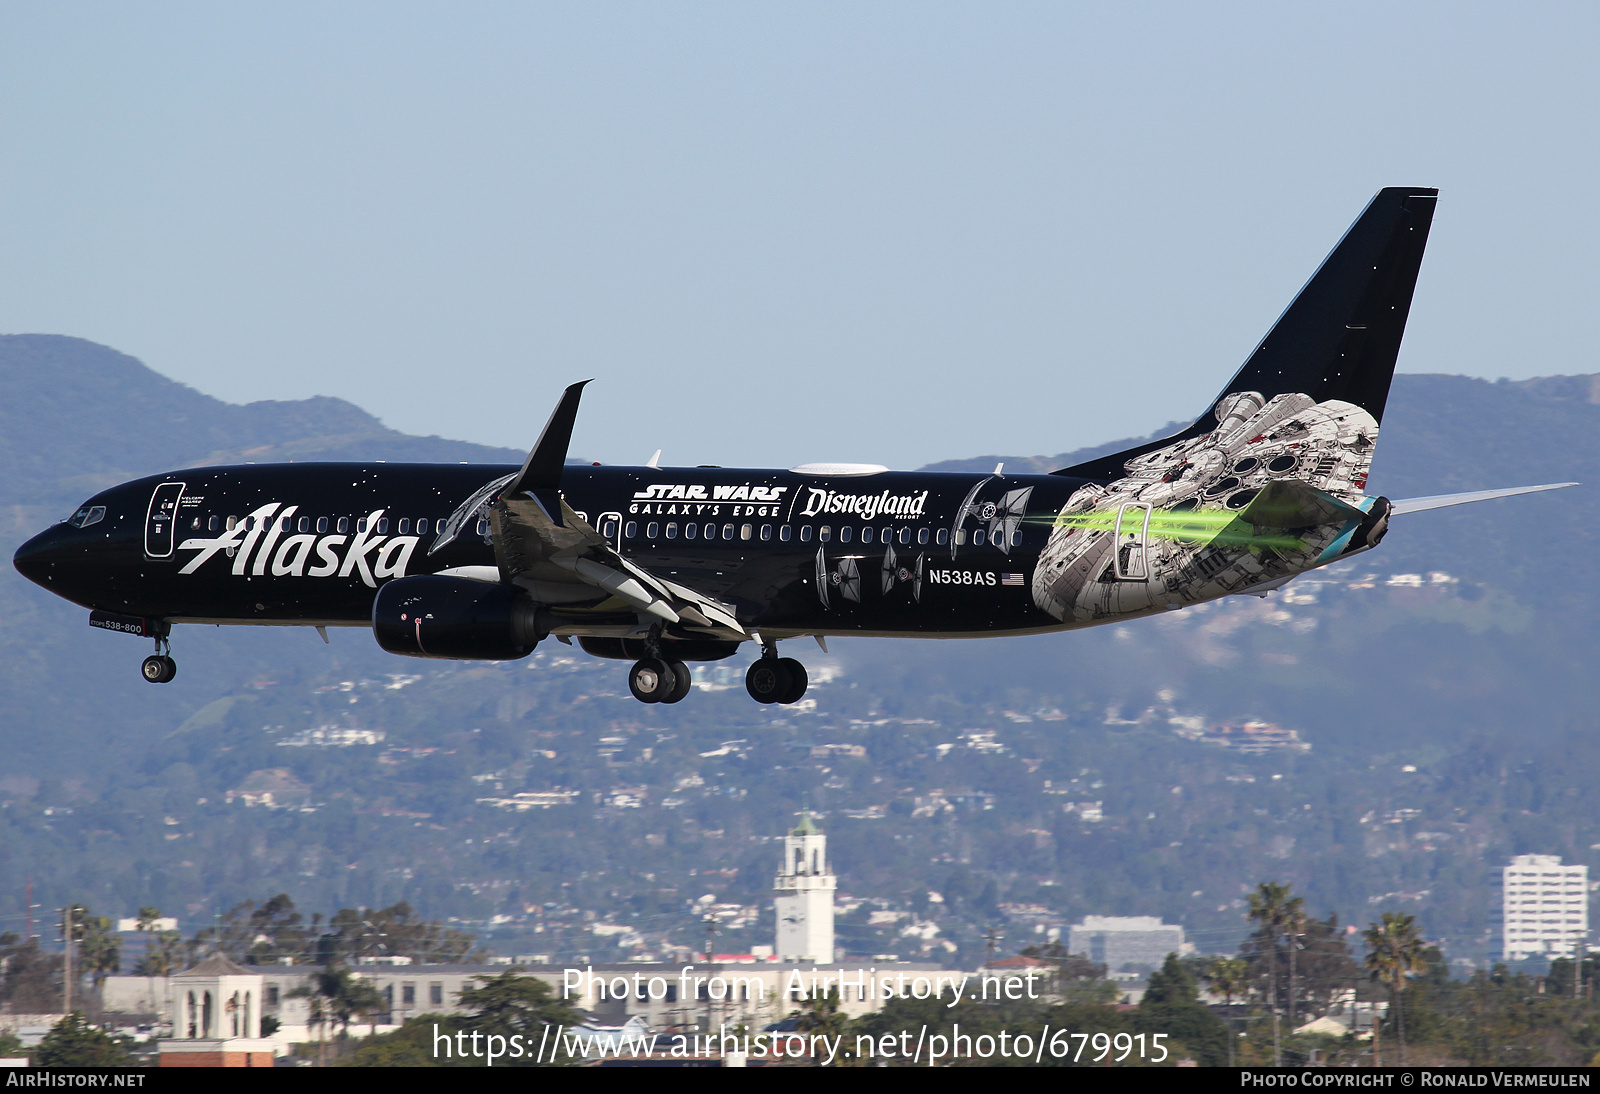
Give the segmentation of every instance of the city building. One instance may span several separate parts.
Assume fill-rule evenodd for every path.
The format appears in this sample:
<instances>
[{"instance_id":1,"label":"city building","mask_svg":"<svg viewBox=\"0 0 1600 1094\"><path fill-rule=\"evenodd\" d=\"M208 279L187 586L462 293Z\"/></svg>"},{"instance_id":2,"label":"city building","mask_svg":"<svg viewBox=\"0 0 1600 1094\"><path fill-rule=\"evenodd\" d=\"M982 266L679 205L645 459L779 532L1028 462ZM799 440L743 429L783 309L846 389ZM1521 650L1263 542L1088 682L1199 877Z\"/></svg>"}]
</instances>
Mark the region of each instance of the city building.
<instances>
[{"instance_id":1,"label":"city building","mask_svg":"<svg viewBox=\"0 0 1600 1094\"><path fill-rule=\"evenodd\" d=\"M780 961L806 961L829 966L834 960L834 896L837 882L826 857L826 837L816 826L808 809L802 812L802 821L784 838L784 857L774 883L777 918L776 955Z\"/></svg>"},{"instance_id":2,"label":"city building","mask_svg":"<svg viewBox=\"0 0 1600 1094\"><path fill-rule=\"evenodd\" d=\"M1503 961L1513 962L1536 956L1572 956L1576 947L1588 941L1588 867L1583 865L1562 866L1560 856L1531 854L1516 856L1500 871L1490 922L1496 935L1494 948Z\"/></svg>"},{"instance_id":3,"label":"city building","mask_svg":"<svg viewBox=\"0 0 1600 1094\"><path fill-rule=\"evenodd\" d=\"M1124 972L1148 972L1160 967L1169 953L1187 953L1182 926L1164 924L1158 916L1117 917L1107 916L1086 916L1082 922L1069 928L1067 951L1087 956L1093 962L1105 965L1109 974Z\"/></svg>"}]
</instances>

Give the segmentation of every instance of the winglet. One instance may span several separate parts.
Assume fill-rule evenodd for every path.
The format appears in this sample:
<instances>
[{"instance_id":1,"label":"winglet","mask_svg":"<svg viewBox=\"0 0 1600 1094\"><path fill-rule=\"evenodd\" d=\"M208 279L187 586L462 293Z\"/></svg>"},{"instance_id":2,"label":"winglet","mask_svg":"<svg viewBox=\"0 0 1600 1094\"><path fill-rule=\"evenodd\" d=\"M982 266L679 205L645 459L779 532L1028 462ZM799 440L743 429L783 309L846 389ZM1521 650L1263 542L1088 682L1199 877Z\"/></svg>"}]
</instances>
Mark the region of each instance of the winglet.
<instances>
[{"instance_id":1,"label":"winglet","mask_svg":"<svg viewBox=\"0 0 1600 1094\"><path fill-rule=\"evenodd\" d=\"M589 379L568 386L516 478L501 492L503 497L525 492L534 497L556 525L563 525L558 492L582 391Z\"/></svg>"}]
</instances>

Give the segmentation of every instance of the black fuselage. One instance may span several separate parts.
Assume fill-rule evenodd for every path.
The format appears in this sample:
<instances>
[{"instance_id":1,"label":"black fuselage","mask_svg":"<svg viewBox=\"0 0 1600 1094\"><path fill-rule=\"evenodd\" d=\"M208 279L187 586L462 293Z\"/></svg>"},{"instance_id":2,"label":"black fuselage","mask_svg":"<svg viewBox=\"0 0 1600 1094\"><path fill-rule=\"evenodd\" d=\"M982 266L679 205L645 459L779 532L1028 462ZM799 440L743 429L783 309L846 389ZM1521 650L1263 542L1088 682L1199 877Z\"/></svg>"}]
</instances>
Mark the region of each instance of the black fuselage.
<instances>
[{"instance_id":1,"label":"black fuselage","mask_svg":"<svg viewBox=\"0 0 1600 1094\"><path fill-rule=\"evenodd\" d=\"M745 627L767 634L855 634L965 636L1061 629L1064 624L1036 606L1028 591L1033 569L1051 530L1048 516L995 527L995 501L1006 491L1033 486L1030 512L1053 515L1082 480L1062 477L900 473L834 476L740 469L652 469L570 465L561 485L567 503L629 559L652 573L732 605ZM170 622L350 626L370 624L376 589L393 578L450 571L488 577L497 563L487 518L461 509L484 485L518 470L509 465L317 464L203 467L135 480L94 496L74 520L103 506L104 513L81 527L67 521L36 536L16 553L22 573L64 598L94 610ZM552 632L584 633L582 618L560 619ZM465 523L451 536L443 534L452 514Z\"/></svg>"}]
</instances>

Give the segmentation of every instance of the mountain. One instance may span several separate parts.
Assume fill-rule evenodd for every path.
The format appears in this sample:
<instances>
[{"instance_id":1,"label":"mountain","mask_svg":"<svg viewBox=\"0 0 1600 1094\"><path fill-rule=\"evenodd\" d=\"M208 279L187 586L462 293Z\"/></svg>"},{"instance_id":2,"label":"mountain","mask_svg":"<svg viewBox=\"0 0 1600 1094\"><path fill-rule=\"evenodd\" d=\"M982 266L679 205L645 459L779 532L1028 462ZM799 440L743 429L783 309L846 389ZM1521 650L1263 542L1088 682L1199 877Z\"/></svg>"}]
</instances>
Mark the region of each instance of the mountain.
<instances>
[{"instance_id":1,"label":"mountain","mask_svg":"<svg viewBox=\"0 0 1600 1094\"><path fill-rule=\"evenodd\" d=\"M1242 891L1268 878L1292 883L1313 910L1362 924L1384 909L1414 912L1454 958L1482 959L1488 934L1486 871L1512 853L1545 852L1600 866L1595 727L1595 490L1579 489L1400 518L1379 550L1304 578L1266 600L1239 597L1141 622L1062 635L976 642L830 641L831 654L795 647L817 682L800 712L755 707L740 686L744 658L703 668L696 693L677 707L641 707L626 694L621 667L549 641L526 661L500 665L415 662L383 655L364 631L333 632L331 647L299 628L179 628L177 683L154 689L137 678L140 641L87 628L83 614L4 569L0 589L0 918L20 923L25 880L46 908L74 899L119 916L153 903L195 927L235 901L289 891L305 910L409 901L426 915L470 920L508 951L600 960L701 942L706 895L733 908L720 946L770 942L773 842L805 798L821 813L845 894L840 940L848 952L976 961L995 922L1013 944L1082 914L1157 914L1185 925L1202 949L1228 950L1244 932ZM338 399L229 405L162 378L130 357L74 338L0 337L4 541L15 544L107 482L202 461L319 458L515 461L520 453L397 433ZM1371 484L1391 497L1571 479L1600 482L1600 382L1586 375L1510 383L1407 374L1396 378ZM940 470L1054 469L1115 446L1044 458L993 456L938 465Z\"/></svg>"}]
</instances>

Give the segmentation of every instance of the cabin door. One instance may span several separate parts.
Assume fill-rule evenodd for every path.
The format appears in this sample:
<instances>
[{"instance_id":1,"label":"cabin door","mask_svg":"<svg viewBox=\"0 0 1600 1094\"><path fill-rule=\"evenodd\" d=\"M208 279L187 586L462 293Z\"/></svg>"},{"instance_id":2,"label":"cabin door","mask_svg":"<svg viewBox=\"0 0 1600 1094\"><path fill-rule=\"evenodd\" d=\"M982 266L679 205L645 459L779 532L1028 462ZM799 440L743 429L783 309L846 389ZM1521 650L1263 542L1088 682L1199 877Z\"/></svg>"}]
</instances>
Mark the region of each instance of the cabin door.
<instances>
[{"instance_id":1,"label":"cabin door","mask_svg":"<svg viewBox=\"0 0 1600 1094\"><path fill-rule=\"evenodd\" d=\"M1135 581L1147 581L1150 575L1147 549L1151 516L1151 505L1139 503L1125 503L1118 510L1115 531L1116 551L1114 567L1115 576L1120 580Z\"/></svg>"},{"instance_id":2,"label":"cabin door","mask_svg":"<svg viewBox=\"0 0 1600 1094\"><path fill-rule=\"evenodd\" d=\"M169 558L173 555L179 500L185 488L185 483L168 483L159 484L152 495L145 526L145 554L151 558Z\"/></svg>"}]
</instances>

